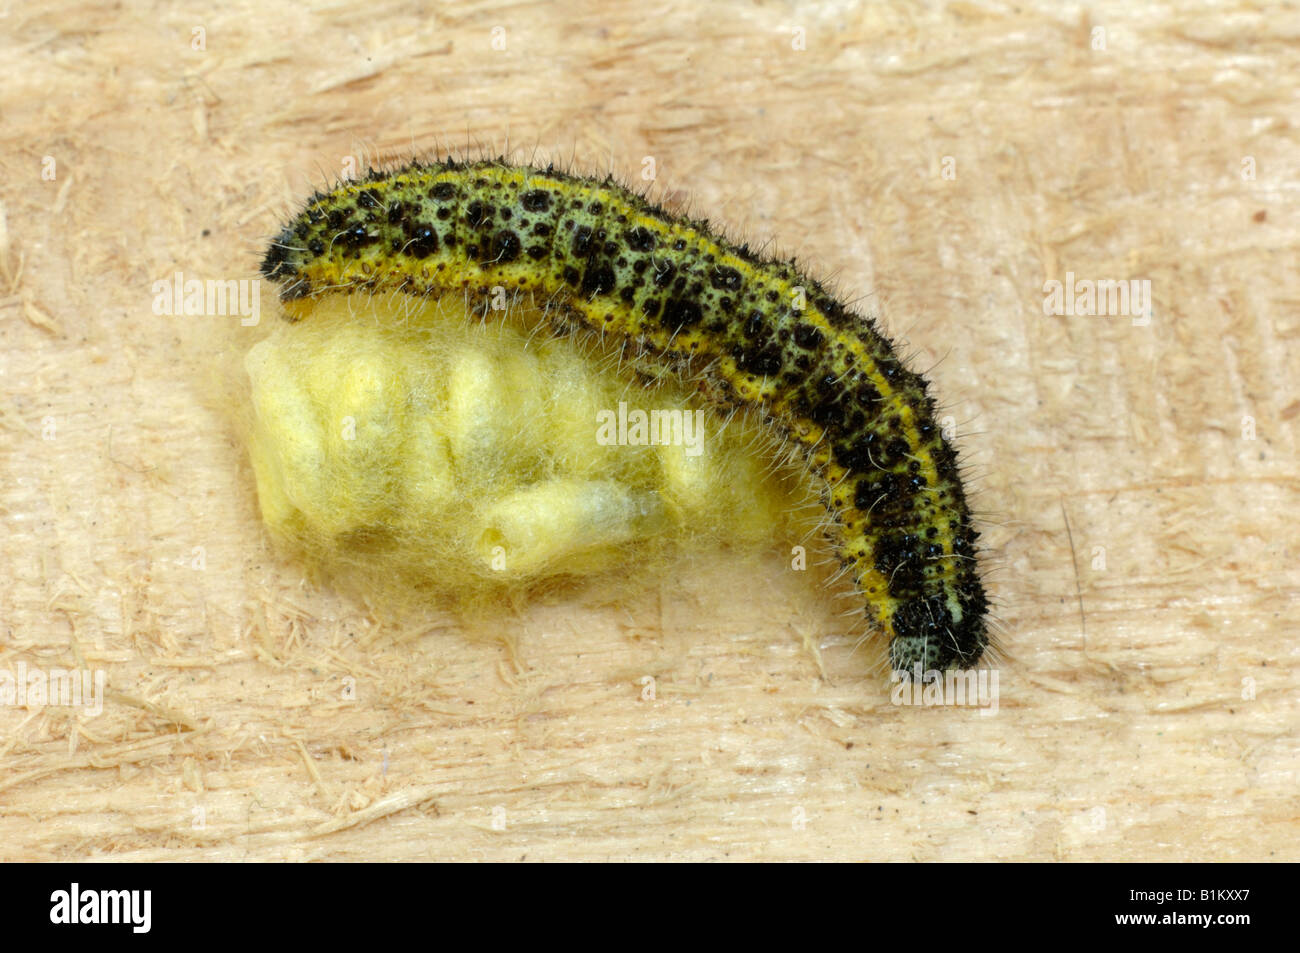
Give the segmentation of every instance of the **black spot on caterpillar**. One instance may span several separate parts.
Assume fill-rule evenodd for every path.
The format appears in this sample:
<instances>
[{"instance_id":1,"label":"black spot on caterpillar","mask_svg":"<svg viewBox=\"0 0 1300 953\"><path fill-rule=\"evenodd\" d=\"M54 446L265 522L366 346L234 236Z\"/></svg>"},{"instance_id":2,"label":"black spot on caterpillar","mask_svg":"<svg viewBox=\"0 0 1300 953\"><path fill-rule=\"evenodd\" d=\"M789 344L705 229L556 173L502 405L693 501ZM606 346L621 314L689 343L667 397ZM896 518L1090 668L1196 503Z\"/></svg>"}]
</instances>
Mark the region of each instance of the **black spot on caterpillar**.
<instances>
[{"instance_id":1,"label":"black spot on caterpillar","mask_svg":"<svg viewBox=\"0 0 1300 953\"><path fill-rule=\"evenodd\" d=\"M844 571L851 574L869 612L888 634L890 662L895 669L927 671L974 665L989 645L986 596L977 569L977 540L953 449L935 422L935 406L922 377L908 370L870 319L855 313L788 262L769 259L715 236L706 224L674 216L613 182L491 160L410 164L316 194L271 244L261 265L262 275L278 284L291 320L306 315L311 297L370 288L434 296L454 291L485 298L495 286L530 293L546 300L559 330L591 332L627 345L642 365L692 378L709 401L722 408L751 408L800 448L811 470L822 478L829 534Z\"/></svg>"}]
</instances>

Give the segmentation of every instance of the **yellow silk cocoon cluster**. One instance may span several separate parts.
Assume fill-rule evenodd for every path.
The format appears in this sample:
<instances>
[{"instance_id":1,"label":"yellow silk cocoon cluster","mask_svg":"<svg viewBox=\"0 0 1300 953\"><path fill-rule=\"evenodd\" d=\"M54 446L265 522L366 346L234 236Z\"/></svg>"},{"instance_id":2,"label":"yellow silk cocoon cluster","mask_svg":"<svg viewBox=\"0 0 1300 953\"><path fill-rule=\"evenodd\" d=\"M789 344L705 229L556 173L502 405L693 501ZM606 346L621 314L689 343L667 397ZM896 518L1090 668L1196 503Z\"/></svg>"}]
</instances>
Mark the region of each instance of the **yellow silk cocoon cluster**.
<instances>
[{"instance_id":1,"label":"yellow silk cocoon cluster","mask_svg":"<svg viewBox=\"0 0 1300 953\"><path fill-rule=\"evenodd\" d=\"M314 569L355 569L373 582L430 588L470 598L628 567L641 571L677 554L729 544L752 550L799 543L789 515L808 502L808 489L796 476L773 467L771 439L754 423L740 417L723 424L676 382L640 383L627 365L571 340L535 330L544 317L530 310L469 316L460 300L416 304L407 299L339 296L319 302L304 321L281 324L244 359L252 395L248 437L262 514L273 536L300 552ZM636 429L640 413L651 425Z\"/></svg>"}]
</instances>

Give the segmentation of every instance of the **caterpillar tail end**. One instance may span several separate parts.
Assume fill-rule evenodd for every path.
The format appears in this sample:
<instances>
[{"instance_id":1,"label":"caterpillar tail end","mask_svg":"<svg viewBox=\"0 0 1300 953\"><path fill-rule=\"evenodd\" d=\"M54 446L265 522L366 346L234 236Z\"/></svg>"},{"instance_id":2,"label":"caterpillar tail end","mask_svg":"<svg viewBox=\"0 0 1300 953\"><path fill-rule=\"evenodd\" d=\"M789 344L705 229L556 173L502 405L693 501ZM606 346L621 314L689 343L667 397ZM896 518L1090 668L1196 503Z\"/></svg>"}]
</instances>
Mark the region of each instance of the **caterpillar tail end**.
<instances>
[{"instance_id":1,"label":"caterpillar tail end","mask_svg":"<svg viewBox=\"0 0 1300 953\"><path fill-rule=\"evenodd\" d=\"M889 626L893 632L889 646L890 667L895 671L915 672L918 666L922 673L973 668L991 643L983 611L971 611L975 607L967 606L955 620L944 599L936 597L904 603L900 606Z\"/></svg>"}]
</instances>

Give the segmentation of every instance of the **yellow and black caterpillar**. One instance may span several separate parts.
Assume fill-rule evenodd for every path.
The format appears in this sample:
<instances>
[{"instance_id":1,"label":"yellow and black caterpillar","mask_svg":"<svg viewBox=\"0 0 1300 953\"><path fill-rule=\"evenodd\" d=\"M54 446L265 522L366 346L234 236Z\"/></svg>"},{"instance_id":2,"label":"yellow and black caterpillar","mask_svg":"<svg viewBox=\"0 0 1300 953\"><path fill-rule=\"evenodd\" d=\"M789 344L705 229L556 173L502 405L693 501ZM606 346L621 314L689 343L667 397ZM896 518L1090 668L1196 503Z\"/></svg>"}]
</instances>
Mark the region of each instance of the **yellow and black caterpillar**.
<instances>
[{"instance_id":1,"label":"yellow and black caterpillar","mask_svg":"<svg viewBox=\"0 0 1300 953\"><path fill-rule=\"evenodd\" d=\"M925 379L907 369L871 320L851 311L789 263L770 259L716 237L704 223L672 215L615 183L499 161L442 161L377 172L314 196L268 247L261 274L281 285L281 297L291 318L304 316L313 297L369 289L435 297L449 291L487 297L497 288L531 294L546 304L560 330L592 332L631 351L639 366L667 370L694 381L708 400L721 408L752 408L802 450L812 471L823 478L830 536L844 570L851 573L869 612L890 636L889 658L894 669L931 671L974 665L989 644L986 597L977 568L977 541L953 449L939 429Z\"/></svg>"}]
</instances>

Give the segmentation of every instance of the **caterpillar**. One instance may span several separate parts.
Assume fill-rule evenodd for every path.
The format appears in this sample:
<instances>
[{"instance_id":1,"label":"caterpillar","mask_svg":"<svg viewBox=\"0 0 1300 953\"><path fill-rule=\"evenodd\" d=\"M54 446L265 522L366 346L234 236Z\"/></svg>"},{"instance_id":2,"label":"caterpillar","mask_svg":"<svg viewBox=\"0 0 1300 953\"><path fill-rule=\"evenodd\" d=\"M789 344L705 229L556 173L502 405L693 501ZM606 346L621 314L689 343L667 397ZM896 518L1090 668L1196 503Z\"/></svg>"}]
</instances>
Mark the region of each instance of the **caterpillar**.
<instances>
[{"instance_id":1,"label":"caterpillar","mask_svg":"<svg viewBox=\"0 0 1300 953\"><path fill-rule=\"evenodd\" d=\"M888 634L891 668L911 672L974 666L989 644L988 603L977 565L977 540L955 453L939 426L925 379L907 368L872 320L855 312L794 266L718 237L705 222L674 215L606 178L602 180L500 160L447 160L376 170L313 195L268 246L260 273L278 286L288 320L303 319L317 296L368 289L434 297L454 291L482 300L501 288L545 300L557 331L595 334L630 351L639 366L693 380L706 401L722 410L750 409L795 446L818 481L827 514L826 528L843 572L851 575L869 616Z\"/></svg>"}]
</instances>

